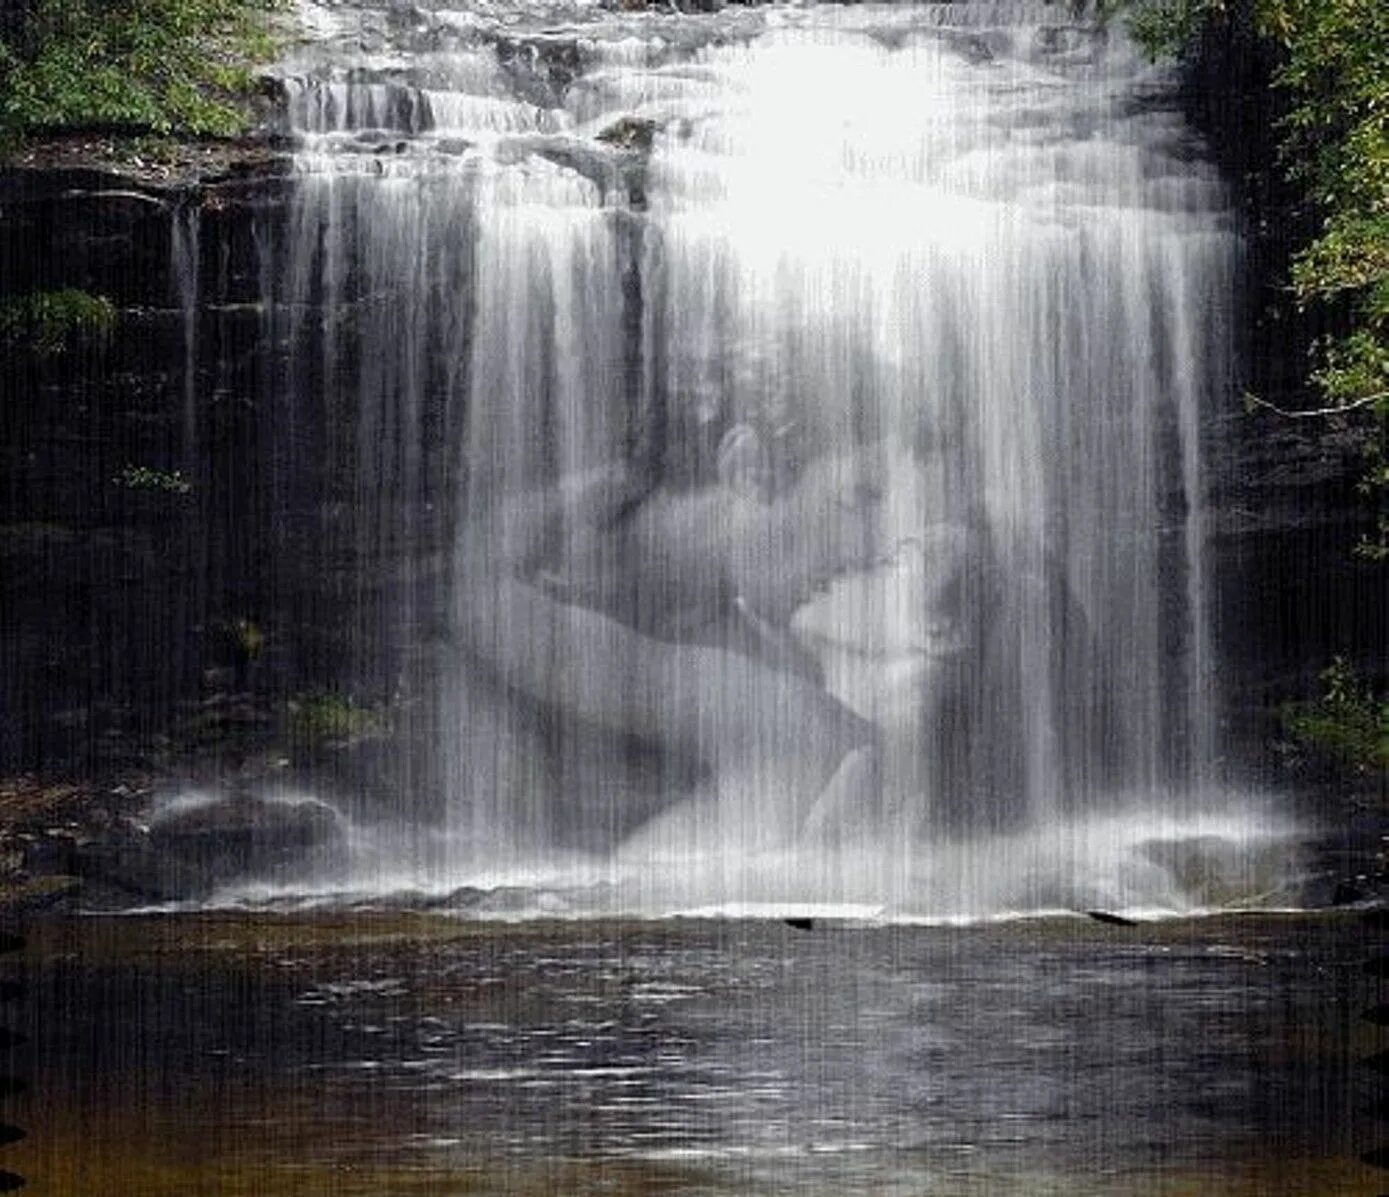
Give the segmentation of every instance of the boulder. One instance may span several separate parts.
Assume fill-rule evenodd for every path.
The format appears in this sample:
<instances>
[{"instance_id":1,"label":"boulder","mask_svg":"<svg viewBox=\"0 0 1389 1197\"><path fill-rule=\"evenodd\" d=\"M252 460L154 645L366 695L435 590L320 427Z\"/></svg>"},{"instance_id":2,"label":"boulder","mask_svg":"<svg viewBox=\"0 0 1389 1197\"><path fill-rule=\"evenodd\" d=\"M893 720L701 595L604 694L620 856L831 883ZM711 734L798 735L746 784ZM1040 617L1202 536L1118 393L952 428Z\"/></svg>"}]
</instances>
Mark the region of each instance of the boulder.
<instances>
[{"instance_id":1,"label":"boulder","mask_svg":"<svg viewBox=\"0 0 1389 1197\"><path fill-rule=\"evenodd\" d=\"M243 792L236 792L204 802L176 804L154 814L149 825L149 844L158 856L194 872L203 890L243 877L271 878L278 872L328 856L341 846L343 834L340 818L330 806L314 799L286 800L259 797Z\"/></svg>"},{"instance_id":2,"label":"boulder","mask_svg":"<svg viewBox=\"0 0 1389 1197\"><path fill-rule=\"evenodd\" d=\"M161 902L202 895L210 888L201 873L173 855L159 853L141 829L130 825L113 835L73 846L67 866L83 880L84 899L95 899L98 905L120 907L133 902Z\"/></svg>"},{"instance_id":3,"label":"boulder","mask_svg":"<svg viewBox=\"0 0 1389 1197\"><path fill-rule=\"evenodd\" d=\"M1215 835L1203 835L1176 839L1154 839L1145 841L1136 847L1136 854L1165 870L1176 887L1190 903L1203 907L1257 905L1285 892L1298 873L1298 845L1292 841L1278 839L1249 843Z\"/></svg>"},{"instance_id":4,"label":"boulder","mask_svg":"<svg viewBox=\"0 0 1389 1197\"><path fill-rule=\"evenodd\" d=\"M291 801L262 798L240 791L198 800L176 802L155 810L147 827L130 820L102 835L69 842L60 858L30 864L46 864L45 872L66 871L82 878L84 899L102 906L122 906L132 902L162 902L202 898L221 886L243 878L271 879L286 869L301 870L313 861L331 856L342 844L342 827L335 810L316 800Z\"/></svg>"}]
</instances>

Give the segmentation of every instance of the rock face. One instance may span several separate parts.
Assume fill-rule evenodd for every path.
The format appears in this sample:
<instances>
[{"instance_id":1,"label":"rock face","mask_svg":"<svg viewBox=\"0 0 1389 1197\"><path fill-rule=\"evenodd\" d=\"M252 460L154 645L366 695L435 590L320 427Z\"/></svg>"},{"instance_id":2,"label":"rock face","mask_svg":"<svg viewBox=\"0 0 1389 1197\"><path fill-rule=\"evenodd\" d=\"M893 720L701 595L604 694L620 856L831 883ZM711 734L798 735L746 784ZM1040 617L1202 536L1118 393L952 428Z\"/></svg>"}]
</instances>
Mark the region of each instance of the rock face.
<instances>
[{"instance_id":1,"label":"rock face","mask_svg":"<svg viewBox=\"0 0 1389 1197\"><path fill-rule=\"evenodd\" d=\"M596 135L598 140L605 142L620 149L645 153L651 149L657 125L652 120L633 117L624 117L603 129Z\"/></svg>"},{"instance_id":2,"label":"rock face","mask_svg":"<svg viewBox=\"0 0 1389 1197\"><path fill-rule=\"evenodd\" d=\"M392 606L405 573L417 580L427 572L428 535L404 550L376 551L355 502L352 448L333 439L338 412L286 409L287 332L267 311L268 282L283 268L290 191L286 157L265 143L186 152L172 165L122 162L84 142L31 151L28 164L0 172L0 300L69 287L110 298L118 315L106 337L73 335L55 352L39 353L18 342L0 350L0 777L22 770L146 765L170 746L159 738L176 722L191 723L210 699L239 694L264 711L295 692L338 690L384 699L398 690L405 658L402 644L374 635L377 613Z\"/></svg>"},{"instance_id":3,"label":"rock face","mask_svg":"<svg viewBox=\"0 0 1389 1197\"><path fill-rule=\"evenodd\" d=\"M1384 602L1385 566L1355 557L1355 542L1370 530L1370 509L1353 487L1365 467L1345 429L1304 430L1275 415L1231 413L1224 422L1222 462L1214 509L1218 512L1212 538L1218 583L1215 633L1222 650L1222 683L1231 734L1249 750L1278 734L1278 706L1320 694L1318 676L1336 656L1343 656L1371 678L1382 674L1389 637L1389 610ZM1272 773L1278 769L1271 756L1261 762Z\"/></svg>"},{"instance_id":4,"label":"rock face","mask_svg":"<svg viewBox=\"0 0 1389 1197\"><path fill-rule=\"evenodd\" d=\"M1355 558L1352 551L1359 537L1371 531L1375 512L1355 488L1366 467L1352 426L1332 420L1296 421L1262 409L1244 411L1233 399L1225 410L1212 412L1208 436L1213 480L1211 541L1216 574L1215 637L1222 650L1221 679L1235 754L1274 777L1279 766L1262 750L1278 733L1277 705L1318 693L1317 674L1338 654L1384 682L1389 631L1389 609L1383 601L1385 567ZM1291 255L1317 233L1316 214L1300 199L1279 162L1280 122L1287 104L1273 80L1272 52L1240 21L1232 21L1208 34L1190 65L1187 93L1189 117L1205 134L1239 207L1245 239L1241 303L1236 330L1242 351L1240 386L1288 409L1320 402L1305 390L1314 341L1329 331L1325 314L1299 310L1287 287Z\"/></svg>"}]
</instances>

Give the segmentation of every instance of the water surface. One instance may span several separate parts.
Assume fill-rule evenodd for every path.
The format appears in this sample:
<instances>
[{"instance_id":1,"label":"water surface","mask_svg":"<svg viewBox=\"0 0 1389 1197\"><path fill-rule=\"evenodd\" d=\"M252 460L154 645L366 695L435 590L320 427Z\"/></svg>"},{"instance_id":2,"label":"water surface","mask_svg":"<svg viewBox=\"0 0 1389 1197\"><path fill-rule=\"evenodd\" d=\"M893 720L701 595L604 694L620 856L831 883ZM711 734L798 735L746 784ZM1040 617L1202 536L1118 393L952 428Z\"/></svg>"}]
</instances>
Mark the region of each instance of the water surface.
<instances>
[{"instance_id":1,"label":"water surface","mask_svg":"<svg viewBox=\"0 0 1389 1197\"><path fill-rule=\"evenodd\" d=\"M26 957L32 1095L14 1115L32 1134L9 1158L37 1193L220 1194L738 1193L743 1194L1322 1194L1370 1192L1373 1174L1355 1160L1376 1130L1359 1116L1371 1075L1355 1061L1383 1044L1359 1014L1371 996L1362 923L1352 916L1250 916L1108 928L1079 918L946 928L821 925L802 931L776 921L590 921L483 924L401 913L366 912L300 917L179 916L90 919L36 927Z\"/></svg>"}]
</instances>

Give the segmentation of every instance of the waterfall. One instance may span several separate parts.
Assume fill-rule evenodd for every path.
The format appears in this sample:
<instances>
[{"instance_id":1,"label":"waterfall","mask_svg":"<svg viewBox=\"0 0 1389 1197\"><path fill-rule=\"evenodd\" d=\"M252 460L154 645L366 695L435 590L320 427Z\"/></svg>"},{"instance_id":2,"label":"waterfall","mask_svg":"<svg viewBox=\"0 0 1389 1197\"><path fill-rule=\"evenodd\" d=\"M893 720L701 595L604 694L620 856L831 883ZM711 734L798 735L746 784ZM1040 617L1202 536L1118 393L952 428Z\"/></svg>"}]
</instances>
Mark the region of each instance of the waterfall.
<instances>
[{"instance_id":1,"label":"waterfall","mask_svg":"<svg viewBox=\"0 0 1389 1197\"><path fill-rule=\"evenodd\" d=\"M328 428L325 486L342 499L342 551L370 564L344 599L362 643L390 643L434 661L406 777L410 853L429 866L371 864L422 885L610 884L627 906L799 900L945 912L1136 899L1154 869L1132 847L1174 833L1236 834L1242 815L1217 792L1217 647L1210 638L1204 471L1206 415L1231 398L1232 291L1239 241L1225 188L1181 114L1173 73L1147 62L1121 33L1057 5L988 3L740 8L705 14L422 5L407 22L364 2L300 7L315 41L283 66L287 125L299 145L287 268L273 284L276 336L289 347L288 402Z\"/></svg>"},{"instance_id":2,"label":"waterfall","mask_svg":"<svg viewBox=\"0 0 1389 1197\"><path fill-rule=\"evenodd\" d=\"M199 391L200 354L199 349L201 218L198 208L190 205L175 210L170 223L169 266L180 344L180 419L176 469L187 480L198 476L205 430L200 419L201 399ZM190 562L190 584L178 589L172 616L173 625L178 631L172 638L172 675L181 682L193 671L185 630L195 623L193 612L200 610L204 597L200 588L206 569L206 548L188 522L180 548L184 560Z\"/></svg>"}]
</instances>

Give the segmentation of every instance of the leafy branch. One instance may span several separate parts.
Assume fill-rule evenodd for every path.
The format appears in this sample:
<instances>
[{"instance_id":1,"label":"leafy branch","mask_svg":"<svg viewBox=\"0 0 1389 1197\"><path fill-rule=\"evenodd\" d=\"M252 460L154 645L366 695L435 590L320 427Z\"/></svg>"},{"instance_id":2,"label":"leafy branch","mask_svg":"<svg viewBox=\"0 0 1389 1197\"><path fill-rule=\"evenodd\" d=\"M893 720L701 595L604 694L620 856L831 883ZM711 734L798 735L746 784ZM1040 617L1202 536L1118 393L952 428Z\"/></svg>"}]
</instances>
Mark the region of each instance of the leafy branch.
<instances>
[{"instance_id":1,"label":"leafy branch","mask_svg":"<svg viewBox=\"0 0 1389 1197\"><path fill-rule=\"evenodd\" d=\"M144 132L226 136L242 132L249 121L244 102L254 84L251 66L274 55L271 14L284 0L30 0L23 12L0 28L0 142L14 143L27 134L57 129L102 128Z\"/></svg>"}]
</instances>

